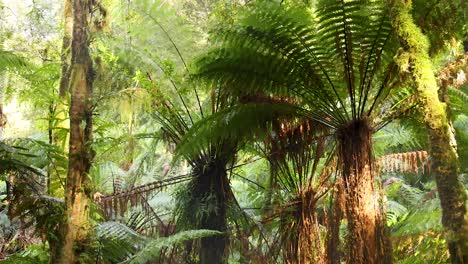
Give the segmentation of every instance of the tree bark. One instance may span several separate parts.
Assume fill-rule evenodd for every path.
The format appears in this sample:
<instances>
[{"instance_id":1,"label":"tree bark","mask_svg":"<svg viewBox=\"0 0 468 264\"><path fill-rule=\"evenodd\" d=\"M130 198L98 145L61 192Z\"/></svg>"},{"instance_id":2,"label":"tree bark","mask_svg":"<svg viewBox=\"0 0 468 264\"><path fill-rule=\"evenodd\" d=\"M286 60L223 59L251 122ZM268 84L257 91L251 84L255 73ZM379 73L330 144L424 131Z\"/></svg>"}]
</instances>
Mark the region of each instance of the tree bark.
<instances>
[{"instance_id":1,"label":"tree bark","mask_svg":"<svg viewBox=\"0 0 468 264\"><path fill-rule=\"evenodd\" d=\"M72 0L65 0L64 3L63 19L64 23L64 33L62 41L61 60L62 67L61 68L61 75L59 89L59 96L61 99L65 99L66 95L69 90L70 68L71 58L71 45L73 33L73 13Z\"/></svg>"},{"instance_id":2,"label":"tree bark","mask_svg":"<svg viewBox=\"0 0 468 264\"><path fill-rule=\"evenodd\" d=\"M295 199L291 201L292 206L288 209L292 212L283 216L281 226L282 232L284 262L290 264L306 264L310 263L325 264L326 252L322 241L317 212L315 192L311 188L298 192Z\"/></svg>"},{"instance_id":3,"label":"tree bark","mask_svg":"<svg viewBox=\"0 0 468 264\"><path fill-rule=\"evenodd\" d=\"M63 17L64 29L62 41L61 56L61 75L59 85L59 95L58 102L55 108L54 116L59 122L54 122L55 126L52 128L52 132L57 131L56 133L53 133L53 142L62 148L66 151L68 137L69 133L63 133L69 129L67 110L67 102L70 89L71 66L73 27L73 4L72 0L64 0L64 6Z\"/></svg>"},{"instance_id":4,"label":"tree bark","mask_svg":"<svg viewBox=\"0 0 468 264\"><path fill-rule=\"evenodd\" d=\"M396 59L400 65L409 63L412 76L416 86L417 97L420 104L430 143L430 154L432 158L431 171L435 176L442 209L442 219L452 263L468 263L468 223L466 211L466 196L464 188L458 178L459 166L456 150L451 144L450 128L446 110L446 104L440 101L438 95L438 87L428 52L430 43L414 22L410 12L411 8L411 2L402 0L388 0L391 12L393 26L401 42L407 53L404 60Z\"/></svg>"},{"instance_id":5,"label":"tree bark","mask_svg":"<svg viewBox=\"0 0 468 264\"><path fill-rule=\"evenodd\" d=\"M339 247L340 245L340 227L341 221L344 216L343 212L345 207L344 194L344 184L342 179L338 179L332 192L332 204L329 210L327 217L327 235L326 239L327 263L332 264L340 264L341 252Z\"/></svg>"},{"instance_id":6,"label":"tree bark","mask_svg":"<svg viewBox=\"0 0 468 264\"><path fill-rule=\"evenodd\" d=\"M57 263L80 263L79 256L86 248L87 238L90 227L88 218L90 201L90 191L88 179L88 174L93 156L93 152L90 146L92 131L91 105L92 85L93 76L92 71L92 61L89 52L88 25L88 20L91 4L89 0L73 0L73 28L72 51L70 82L71 104L69 112L70 120L69 164L65 194L66 215L62 230L63 230L63 244L59 252Z\"/></svg>"},{"instance_id":7,"label":"tree bark","mask_svg":"<svg viewBox=\"0 0 468 264\"><path fill-rule=\"evenodd\" d=\"M199 174L198 180L193 193L198 193L201 200L206 199L208 209L206 214L203 214L200 224L200 228L219 231L225 233L227 230L227 221L226 217L227 205L227 197L229 194L229 182L227 177L226 166L225 164L218 164L214 163L205 170ZM226 234L222 234L201 239L199 255L200 264L216 264L227 263L226 255L228 242Z\"/></svg>"},{"instance_id":8,"label":"tree bark","mask_svg":"<svg viewBox=\"0 0 468 264\"><path fill-rule=\"evenodd\" d=\"M355 120L339 130L337 134L339 143L338 149L345 191L345 208L348 227L347 263L357 264L392 263L390 241L386 229L385 215L382 206L380 194L376 185L372 169L372 130L367 120Z\"/></svg>"}]
</instances>

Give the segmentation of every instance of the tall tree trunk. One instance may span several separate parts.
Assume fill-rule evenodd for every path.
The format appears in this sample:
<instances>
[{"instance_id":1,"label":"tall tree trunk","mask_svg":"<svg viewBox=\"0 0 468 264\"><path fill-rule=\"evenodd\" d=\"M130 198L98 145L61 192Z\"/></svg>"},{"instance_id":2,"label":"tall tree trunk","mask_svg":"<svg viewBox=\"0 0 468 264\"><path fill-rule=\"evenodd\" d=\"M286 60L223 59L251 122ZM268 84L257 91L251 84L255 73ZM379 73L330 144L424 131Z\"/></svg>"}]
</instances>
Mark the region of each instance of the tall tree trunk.
<instances>
[{"instance_id":1,"label":"tall tree trunk","mask_svg":"<svg viewBox=\"0 0 468 264\"><path fill-rule=\"evenodd\" d=\"M59 87L59 97L64 100L66 99L66 95L69 90L70 69L71 57L71 45L73 33L73 13L72 0L65 0L64 3L63 19L64 27L64 32L62 41L61 60L62 67L61 68L61 75Z\"/></svg>"},{"instance_id":2,"label":"tall tree trunk","mask_svg":"<svg viewBox=\"0 0 468 264\"><path fill-rule=\"evenodd\" d=\"M49 124L49 144L55 144L66 150L66 142L69 136L62 138L58 136L61 129L68 129L69 125L66 123L67 117L67 95L69 91L70 68L71 58L71 44L73 32L73 13L72 0L64 0L63 20L64 28L62 43L61 58L61 74L59 86L59 101L53 108L51 105L50 114L51 114ZM65 233L59 230L55 241L49 241L50 245L50 255L52 263L58 263L62 248ZM47 180L47 192L49 195L53 195L51 187L53 177L60 177L65 175L58 175L52 168L52 164L49 165ZM59 122L52 122L56 118Z\"/></svg>"},{"instance_id":3,"label":"tall tree trunk","mask_svg":"<svg viewBox=\"0 0 468 264\"><path fill-rule=\"evenodd\" d=\"M92 131L91 105L92 85L92 61L89 53L88 26L88 19L91 5L90 0L73 0L73 20L72 59L70 67L71 71L70 80L71 105L69 110L70 122L69 163L65 195L66 215L63 229L64 233L63 238L63 244L59 252L58 263L78 263L80 254L86 249L87 238L90 227L88 219L90 199L90 191L87 173L88 174L93 156L92 150L90 146Z\"/></svg>"},{"instance_id":4,"label":"tall tree trunk","mask_svg":"<svg viewBox=\"0 0 468 264\"><path fill-rule=\"evenodd\" d=\"M418 100L421 105L430 144L430 154L432 158L431 170L435 176L442 209L442 222L444 226L452 263L468 263L468 220L466 214L466 193L458 178L459 165L456 151L451 144L451 133L446 111L446 105L439 100L437 83L428 53L429 44L427 39L416 25L411 15L411 1L397 0L388 0L391 12L393 26L402 44L408 52L405 61L401 59L396 60L401 64L409 62L414 81L415 81Z\"/></svg>"},{"instance_id":5,"label":"tall tree trunk","mask_svg":"<svg viewBox=\"0 0 468 264\"><path fill-rule=\"evenodd\" d=\"M55 126L51 131L56 131L53 135L53 143L66 150L69 133L64 132L69 129L69 124L67 123L68 117L67 113L68 95L70 91L71 60L72 52L73 19L73 0L64 0L64 6L63 17L64 29L62 41L61 56L61 76L59 84L59 96L54 115L58 122L54 122Z\"/></svg>"},{"instance_id":6,"label":"tall tree trunk","mask_svg":"<svg viewBox=\"0 0 468 264\"><path fill-rule=\"evenodd\" d=\"M345 208L348 225L347 263L358 264L392 263L390 241L386 229L386 224L382 206L380 194L376 185L372 169L372 129L366 120L356 120L349 123L349 124L338 131L338 149L345 190Z\"/></svg>"},{"instance_id":7,"label":"tall tree trunk","mask_svg":"<svg viewBox=\"0 0 468 264\"><path fill-rule=\"evenodd\" d=\"M206 207L199 224L198 228L203 229L207 229L219 231L225 233L227 230L227 221L226 216L228 197L231 193L229 189L230 187L227 175L225 162L218 162L214 161L205 168L200 168L200 171L195 171L196 178L193 184L192 194L197 202L202 204ZM228 242L226 234L201 238L199 254L200 264L216 264L227 263L227 250Z\"/></svg>"},{"instance_id":8,"label":"tall tree trunk","mask_svg":"<svg viewBox=\"0 0 468 264\"><path fill-rule=\"evenodd\" d=\"M201 228L215 230L225 233L227 230L227 221L226 217L227 203L227 196L229 193L229 184L226 170L224 165L217 165L210 169L203 175L207 182L203 183L204 187L209 192L205 194L205 198L210 195L215 198L213 206L215 206L214 210L210 210L210 214L204 216L201 222ZM202 238L201 242L200 259L200 264L208 264L227 263L226 254L228 242L225 234L222 235Z\"/></svg>"}]
</instances>

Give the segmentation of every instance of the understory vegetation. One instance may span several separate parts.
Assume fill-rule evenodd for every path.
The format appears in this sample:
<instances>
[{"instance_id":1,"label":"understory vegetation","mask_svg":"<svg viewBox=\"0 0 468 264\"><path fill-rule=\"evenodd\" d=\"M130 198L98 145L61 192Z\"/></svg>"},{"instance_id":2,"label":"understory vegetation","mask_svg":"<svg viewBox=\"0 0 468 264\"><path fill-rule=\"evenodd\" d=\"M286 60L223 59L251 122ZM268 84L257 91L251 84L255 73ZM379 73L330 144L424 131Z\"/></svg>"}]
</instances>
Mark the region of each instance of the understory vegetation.
<instances>
[{"instance_id":1,"label":"understory vegetation","mask_svg":"<svg viewBox=\"0 0 468 264\"><path fill-rule=\"evenodd\" d=\"M464 0L133 0L0 0L0 263L295 263L366 264L389 263L468 263L468 216L467 212L468 162L468 5Z\"/></svg>"}]
</instances>

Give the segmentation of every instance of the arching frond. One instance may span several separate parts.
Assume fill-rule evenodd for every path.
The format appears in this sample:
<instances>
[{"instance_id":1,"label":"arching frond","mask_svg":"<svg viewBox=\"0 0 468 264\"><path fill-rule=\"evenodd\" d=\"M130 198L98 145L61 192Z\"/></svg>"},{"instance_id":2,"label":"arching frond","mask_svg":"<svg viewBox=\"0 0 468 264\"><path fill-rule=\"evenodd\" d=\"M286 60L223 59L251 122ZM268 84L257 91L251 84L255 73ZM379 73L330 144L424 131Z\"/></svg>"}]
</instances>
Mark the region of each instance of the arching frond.
<instances>
[{"instance_id":1,"label":"arching frond","mask_svg":"<svg viewBox=\"0 0 468 264\"><path fill-rule=\"evenodd\" d=\"M224 92L238 97L244 94L256 94L261 93L292 96L297 102L310 108L320 109L323 113L322 119L331 119L342 124L349 120L368 115L375 107L375 102L380 102L388 93L382 92L393 78L394 67L387 67L395 49L386 49L391 39L391 29L385 6L382 1L322 1L316 5L315 11L304 9L284 8L274 4L261 2L246 8L239 27L220 32L215 38L215 47L195 63L197 75L222 88ZM343 65L343 70L335 70Z\"/></svg>"},{"instance_id":2,"label":"arching frond","mask_svg":"<svg viewBox=\"0 0 468 264\"><path fill-rule=\"evenodd\" d=\"M405 206L395 201L391 200L386 203L386 211L387 225L390 226L397 224L401 218L405 218L409 211Z\"/></svg>"},{"instance_id":3,"label":"arching frond","mask_svg":"<svg viewBox=\"0 0 468 264\"><path fill-rule=\"evenodd\" d=\"M24 159L35 157L34 155L27 153L27 149L22 147L17 146L13 146L0 141L0 173L4 173L10 171L25 171L38 174L38 175L42 175L42 172L38 169L25 162Z\"/></svg>"},{"instance_id":4,"label":"arching frond","mask_svg":"<svg viewBox=\"0 0 468 264\"><path fill-rule=\"evenodd\" d=\"M140 250L142 249L149 239L139 234L125 225L117 222L110 221L99 224L96 228L96 235L100 244L100 253L104 260L111 263L121 262L130 258Z\"/></svg>"},{"instance_id":5,"label":"arching frond","mask_svg":"<svg viewBox=\"0 0 468 264\"><path fill-rule=\"evenodd\" d=\"M23 67L27 65L26 61L21 57L17 55L10 51L6 51L6 50L0 48L0 72L5 70L7 69Z\"/></svg>"},{"instance_id":6,"label":"arching frond","mask_svg":"<svg viewBox=\"0 0 468 264\"><path fill-rule=\"evenodd\" d=\"M132 257L134 258L125 263L146 263L151 261L158 257L162 249L166 247L171 247L179 245L187 241L198 239L210 236L220 235L221 233L216 231L208 230L191 230L179 232L169 237L163 237L155 239L146 244L144 248Z\"/></svg>"},{"instance_id":7,"label":"arching frond","mask_svg":"<svg viewBox=\"0 0 468 264\"><path fill-rule=\"evenodd\" d=\"M468 85L464 85L459 88L455 88L451 87L448 88L448 95L449 93L450 100L449 104L452 110L456 114L463 114L468 115Z\"/></svg>"},{"instance_id":8,"label":"arching frond","mask_svg":"<svg viewBox=\"0 0 468 264\"><path fill-rule=\"evenodd\" d=\"M299 119L308 119L312 114L303 109L297 107L286 102L282 103L278 102L274 104L268 103L254 103L240 104L229 108L223 109L216 113L202 120L195 125L180 143L177 150L180 155L187 155L210 141L214 141L224 139L235 139L240 141L258 139L262 139L267 134L272 122L280 118L285 118L289 119L294 118Z\"/></svg>"}]
</instances>

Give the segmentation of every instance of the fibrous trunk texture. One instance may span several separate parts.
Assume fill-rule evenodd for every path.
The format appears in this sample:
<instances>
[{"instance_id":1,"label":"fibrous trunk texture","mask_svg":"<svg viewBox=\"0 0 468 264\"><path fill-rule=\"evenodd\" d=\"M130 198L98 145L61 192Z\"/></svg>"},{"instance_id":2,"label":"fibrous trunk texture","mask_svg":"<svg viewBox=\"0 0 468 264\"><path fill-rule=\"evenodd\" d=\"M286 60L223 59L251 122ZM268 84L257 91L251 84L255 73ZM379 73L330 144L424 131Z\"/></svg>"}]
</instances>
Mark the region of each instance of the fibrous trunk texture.
<instances>
[{"instance_id":1,"label":"fibrous trunk texture","mask_svg":"<svg viewBox=\"0 0 468 264\"><path fill-rule=\"evenodd\" d=\"M231 194L231 192L226 170L226 166L224 162L212 162L206 167L194 173L198 176L193 183L192 195L196 196L195 199L203 203L206 211L202 215L199 225L199 229L206 229L219 231L224 233L221 235L212 236L201 239L199 254L200 264L216 264L227 263L228 239L226 234L227 228L227 223L226 214L228 198Z\"/></svg>"},{"instance_id":2,"label":"fibrous trunk texture","mask_svg":"<svg viewBox=\"0 0 468 264\"><path fill-rule=\"evenodd\" d=\"M341 221L344 216L343 212L345 207L344 194L344 186L342 178L341 178L336 181L335 188L332 194L333 195L332 204L329 210L327 217L327 230L326 247L327 255L326 259L328 264L340 264L340 257L342 253L340 250L340 227Z\"/></svg>"},{"instance_id":3,"label":"fibrous trunk texture","mask_svg":"<svg viewBox=\"0 0 468 264\"><path fill-rule=\"evenodd\" d=\"M284 259L286 263L302 264L313 263L321 264L326 263L325 249L322 241L317 213L316 212L316 199L313 191L310 189L298 193L295 200L292 200L291 213L284 216L281 223L284 243Z\"/></svg>"},{"instance_id":4,"label":"fibrous trunk texture","mask_svg":"<svg viewBox=\"0 0 468 264\"><path fill-rule=\"evenodd\" d=\"M63 242L56 263L80 263L79 256L86 248L87 239L90 228L88 219L90 202L90 192L88 179L88 175L93 154L90 146L92 130L91 107L92 81L92 63L89 52L88 29L88 20L90 9L90 1L86 0L73 0L73 25L72 56L70 82L71 104L69 112L70 120L69 164L65 194L66 215L62 230L63 230Z\"/></svg>"},{"instance_id":5,"label":"fibrous trunk texture","mask_svg":"<svg viewBox=\"0 0 468 264\"><path fill-rule=\"evenodd\" d=\"M411 1L397 0L387 0L390 6L393 26L402 44L407 51L404 62L399 58L397 62L411 65L411 71L416 87L418 100L421 106L430 144L429 152L432 157L431 171L435 176L442 209L442 222L444 226L452 263L468 263L468 220L466 214L466 193L458 177L459 164L456 150L452 144L450 127L445 104L440 101L438 95L438 88L428 53L429 47L428 40L414 22L410 12L411 8Z\"/></svg>"},{"instance_id":6,"label":"fibrous trunk texture","mask_svg":"<svg viewBox=\"0 0 468 264\"><path fill-rule=\"evenodd\" d=\"M384 212L382 207L379 189L376 185L372 169L372 150L371 142L372 130L366 120L354 120L338 131L338 140L339 144L338 148L341 168L344 183L345 201L345 211L348 224L347 251L347 263L355 264L391 263L391 255L390 244L386 228Z\"/></svg>"}]
</instances>

